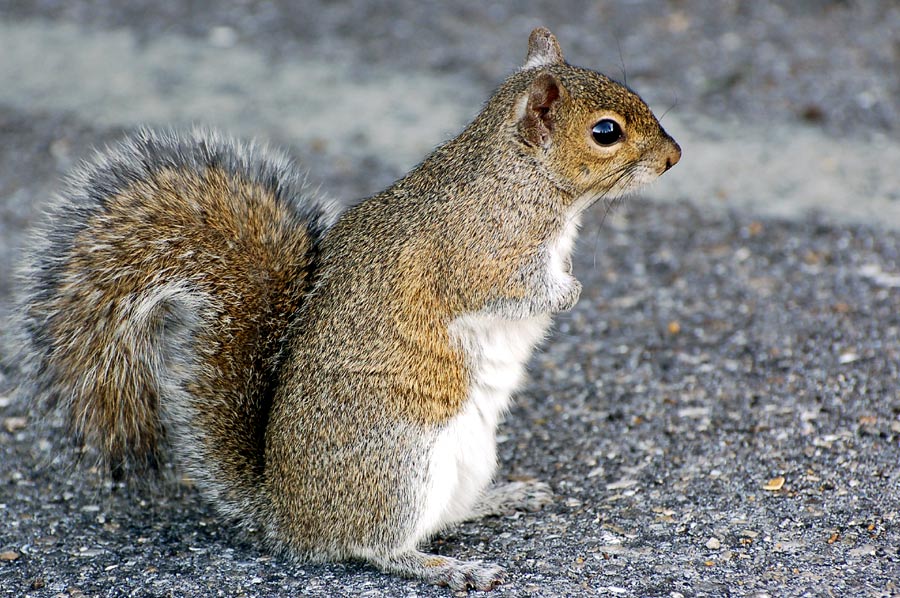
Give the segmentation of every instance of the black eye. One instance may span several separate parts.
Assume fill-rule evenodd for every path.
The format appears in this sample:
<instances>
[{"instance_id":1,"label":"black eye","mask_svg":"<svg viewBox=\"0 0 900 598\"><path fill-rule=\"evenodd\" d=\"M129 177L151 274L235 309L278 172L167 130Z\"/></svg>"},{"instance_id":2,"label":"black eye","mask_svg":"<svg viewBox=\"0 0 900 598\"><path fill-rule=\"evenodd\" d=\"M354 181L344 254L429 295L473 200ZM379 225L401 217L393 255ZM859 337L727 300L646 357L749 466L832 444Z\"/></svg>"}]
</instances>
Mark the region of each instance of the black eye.
<instances>
[{"instance_id":1,"label":"black eye","mask_svg":"<svg viewBox=\"0 0 900 598\"><path fill-rule=\"evenodd\" d=\"M615 144L622 139L623 135L622 129L618 123L611 119L602 119L594 125L592 132L592 136L597 143L602 146L607 146Z\"/></svg>"}]
</instances>

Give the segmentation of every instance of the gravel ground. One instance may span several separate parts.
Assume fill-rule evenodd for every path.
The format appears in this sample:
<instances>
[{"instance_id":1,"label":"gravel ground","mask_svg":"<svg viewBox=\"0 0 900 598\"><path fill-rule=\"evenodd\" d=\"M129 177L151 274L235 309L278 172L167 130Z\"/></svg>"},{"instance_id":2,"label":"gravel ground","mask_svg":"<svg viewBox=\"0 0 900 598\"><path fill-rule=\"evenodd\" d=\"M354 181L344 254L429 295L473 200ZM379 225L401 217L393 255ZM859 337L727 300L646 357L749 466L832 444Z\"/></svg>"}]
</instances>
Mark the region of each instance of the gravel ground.
<instances>
[{"instance_id":1,"label":"gravel ground","mask_svg":"<svg viewBox=\"0 0 900 598\"><path fill-rule=\"evenodd\" d=\"M697 191L681 182L678 196L665 202L635 198L607 219L599 206L587 217L574 270L585 286L579 306L558 319L555 333L532 363L531 378L501 431L501 476L533 475L551 483L558 500L542 512L468 523L437 538L428 549L441 554L497 562L509 571L497 595L578 596L900 596L900 220L893 217L900 197L899 174L878 162L896 153L900 114L900 6L895 2L651 2L455 3L451 10L417 2L363 3L230 2L213 12L198 4L46 2L0 2L0 26L52 39L83 36L85 47L110 32L135 40L136 56L162 36L202 59L197 44L257 55L275 68L299 57L342 66L335 88L346 78L391 74L398 103L450 93L465 105L436 125L412 103L405 115L413 125L404 152L455 126L521 58L528 29L543 22L558 34L569 57L617 76L623 60L630 82L663 111L668 105L686 127L702 116L705 128L691 131L699 147L711 127L746 133L801 130L811 138L804 151L839 145L866 159L838 163L833 180L872 179L815 213L823 181L792 185L791 200L776 216L759 206L777 204L785 188L755 161L729 172L693 163L690 143L679 167L697 174ZM297 566L263 552L256 537L231 530L185 485L122 488L56 452L57 424L40 425L11 391L15 364L0 373L0 596L445 596L449 591L386 576L357 564ZM60 175L89 150L148 120L205 121L204 113L179 112L163 94L129 114L113 93L106 118L102 101L43 102L38 90L56 90L35 56L0 52L0 68L21 68L31 91L0 93L0 318L7 313L18 244ZM349 200L379 189L403 170L381 141L361 135L347 157L336 147L323 148L255 113L251 88L237 88L247 107L215 120L222 103L196 103L215 123L289 146L329 195ZM760 203L732 201L717 183L749 182ZM105 77L115 86L119 72L81 74L86 87ZM267 97L261 105L270 113L292 98ZM171 64L173 78L192 64ZM873 210L852 211L878 197ZM327 113L305 113L310 122Z\"/></svg>"}]
</instances>

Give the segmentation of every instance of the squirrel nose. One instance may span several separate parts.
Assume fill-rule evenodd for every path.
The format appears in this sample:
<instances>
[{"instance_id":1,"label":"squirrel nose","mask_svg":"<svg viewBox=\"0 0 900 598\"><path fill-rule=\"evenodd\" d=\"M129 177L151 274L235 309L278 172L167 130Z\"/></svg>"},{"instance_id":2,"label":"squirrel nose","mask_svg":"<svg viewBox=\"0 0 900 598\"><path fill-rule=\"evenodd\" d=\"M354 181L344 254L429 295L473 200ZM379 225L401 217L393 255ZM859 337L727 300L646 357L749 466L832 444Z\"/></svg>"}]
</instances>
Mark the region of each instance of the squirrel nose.
<instances>
[{"instance_id":1,"label":"squirrel nose","mask_svg":"<svg viewBox=\"0 0 900 598\"><path fill-rule=\"evenodd\" d=\"M671 139L672 146L666 158L666 163L665 167L664 172L669 170L673 166L678 163L681 157L681 149L678 143Z\"/></svg>"}]
</instances>

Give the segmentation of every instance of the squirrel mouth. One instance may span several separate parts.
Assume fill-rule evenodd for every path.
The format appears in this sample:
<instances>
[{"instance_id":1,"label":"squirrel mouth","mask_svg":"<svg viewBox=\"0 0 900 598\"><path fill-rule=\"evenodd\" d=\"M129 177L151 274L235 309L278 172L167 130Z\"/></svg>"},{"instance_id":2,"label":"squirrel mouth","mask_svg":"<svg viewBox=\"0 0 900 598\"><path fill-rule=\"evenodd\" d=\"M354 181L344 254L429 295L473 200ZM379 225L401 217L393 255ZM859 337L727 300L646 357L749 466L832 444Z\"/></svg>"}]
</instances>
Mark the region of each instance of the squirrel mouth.
<instances>
[{"instance_id":1,"label":"squirrel mouth","mask_svg":"<svg viewBox=\"0 0 900 598\"><path fill-rule=\"evenodd\" d=\"M615 178L612 183L607 186L605 190L594 196L586 205L585 210L602 200L606 207L603 221L613 211L621 206L629 196L641 188L654 181L666 170L659 172L649 164L641 161L622 168L614 173Z\"/></svg>"}]
</instances>

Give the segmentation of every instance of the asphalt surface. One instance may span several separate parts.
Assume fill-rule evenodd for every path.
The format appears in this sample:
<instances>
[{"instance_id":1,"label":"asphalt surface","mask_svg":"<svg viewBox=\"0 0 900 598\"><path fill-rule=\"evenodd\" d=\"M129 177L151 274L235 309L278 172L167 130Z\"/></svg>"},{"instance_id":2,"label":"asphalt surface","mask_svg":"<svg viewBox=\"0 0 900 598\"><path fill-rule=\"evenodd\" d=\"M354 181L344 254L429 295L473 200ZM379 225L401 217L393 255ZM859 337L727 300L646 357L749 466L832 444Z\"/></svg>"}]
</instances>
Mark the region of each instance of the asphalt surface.
<instances>
[{"instance_id":1,"label":"asphalt surface","mask_svg":"<svg viewBox=\"0 0 900 598\"><path fill-rule=\"evenodd\" d=\"M143 123L185 125L197 121L283 145L302 161L323 192L349 202L382 188L473 115L492 87L521 62L529 29L543 23L556 32L570 60L623 78L649 100L684 148L684 160L644 195L608 214L597 205L586 220L574 268L585 289L575 310L558 318L553 335L531 362L531 377L501 430L501 476L534 476L549 482L558 498L543 511L468 523L435 539L426 549L445 555L496 562L508 571L496 596L900 596L900 123L900 6L895 2L602 2L454 3L452 9L422 2L345 3L229 2L210 9L201 3L73 2L0 2L0 318L6 318L23 234L68 168L91 151ZM445 596L450 591L386 576L360 564L296 565L265 553L254 534L241 535L225 525L190 487L172 483L148 487L117 486L58 450L59 422L39 422L12 388L17 368L8 363L0 374L0 596ZM12 349L2 340L0 359Z\"/></svg>"}]
</instances>

